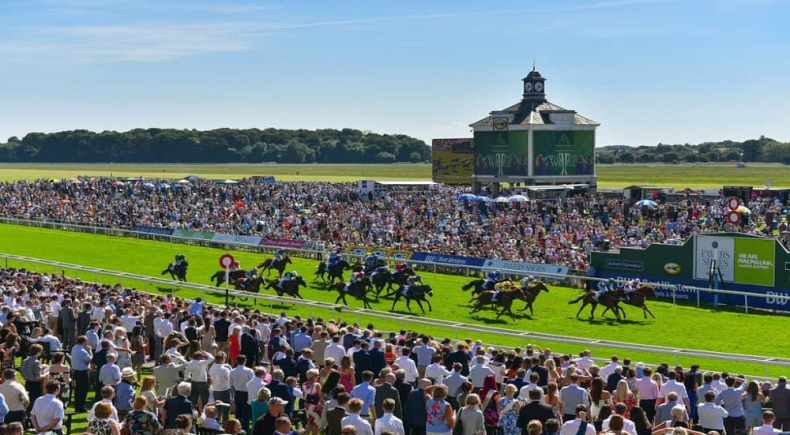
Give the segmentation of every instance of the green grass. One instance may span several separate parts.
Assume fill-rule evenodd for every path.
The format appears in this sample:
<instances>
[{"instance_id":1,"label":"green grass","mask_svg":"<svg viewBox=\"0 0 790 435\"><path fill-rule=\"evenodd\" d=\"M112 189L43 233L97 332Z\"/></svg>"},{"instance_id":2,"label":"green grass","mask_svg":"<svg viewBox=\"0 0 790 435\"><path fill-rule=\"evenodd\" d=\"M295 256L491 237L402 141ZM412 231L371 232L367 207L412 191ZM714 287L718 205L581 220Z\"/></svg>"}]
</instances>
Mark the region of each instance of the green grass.
<instances>
[{"instance_id":1,"label":"green grass","mask_svg":"<svg viewBox=\"0 0 790 435\"><path fill-rule=\"evenodd\" d=\"M586 311L580 321L574 317L579 305L570 306L566 303L580 294L578 290L553 286L550 293L541 295L536 304L534 318L520 313L515 323L508 319L494 321L495 313L489 310L469 316L468 293L461 292L460 287L467 282L464 277L423 273L424 280L434 287L433 310L426 317L513 329L585 338L733 353L784 357L790 350L785 331L787 317L762 313L746 313L673 305L667 302L650 301L649 305L658 319L643 320L636 309L627 306L628 321L619 323L610 318L590 320ZM8 253L157 277L176 253L185 253L190 261L189 282L209 284L208 278L218 269L217 260L222 250L118 237L110 237L6 225L0 225L1 251ZM627 352L598 347L593 349L600 358L614 353L653 363L664 361L683 364L700 363L704 367L767 376L762 365L690 358L679 355L658 355L645 352ZM369 319L364 316L319 308L302 308L276 304L262 306L266 311L275 312L286 311L328 318L342 317L348 321L374 322L380 329L395 330L411 327L398 320ZM484 333L475 334L451 329L438 325L416 328L436 336L458 338L470 336L501 345L524 346L525 341ZM337 294L326 290L318 283L312 282L316 261L296 259L294 266L312 285L302 293L308 299L333 303ZM244 252L233 252L246 268L263 260L263 255ZM574 345L540 342L562 352L575 353L582 349ZM171 288L152 288L124 277L123 284L153 291L170 292ZM388 298L372 303L375 310L388 311L393 303ZM180 289L177 295L189 298L206 295L196 290ZM208 294L210 301L221 303L225 299L220 292ZM399 303L395 312L406 314L405 304ZM361 307L361 301L348 299L352 307ZM771 368L771 376L783 372L784 368ZM60 272L51 268L36 266L39 271ZM91 280L96 279L93 274L83 274L79 277ZM107 282L118 282L117 278L101 278ZM21 266L11 261L8 266Z\"/></svg>"},{"instance_id":2,"label":"green grass","mask_svg":"<svg viewBox=\"0 0 790 435\"><path fill-rule=\"evenodd\" d=\"M307 164L298 165L276 164L220 164L198 165L112 164L0 164L0 181L43 178L68 178L80 175L107 176L111 174L117 176L142 176L150 178L179 178L193 174L213 179L240 178L255 175L273 175L282 181L322 181L343 182L363 179L402 180L418 179L427 180L431 178L431 166L426 164L366 165L329 165ZM599 188L617 188L635 184L652 184L666 187L685 188L720 188L724 185L741 185L762 186L767 179L772 179L774 186L790 186L790 168L777 164L755 164L742 168L736 168L733 164L633 165L598 165Z\"/></svg>"},{"instance_id":3,"label":"green grass","mask_svg":"<svg viewBox=\"0 0 790 435\"><path fill-rule=\"evenodd\" d=\"M409 180L414 179L427 180L431 179L431 166L427 164L416 164L368 165L346 164L329 165L323 164L213 164L206 165L131 164L0 164L0 181L29 180L43 178L69 178L81 175L104 176L113 175L117 177L132 176L142 176L148 178L159 178L178 179L192 174L211 179L237 179L257 175L274 175L278 180L289 181L320 181L341 182L365 179L390 180Z\"/></svg>"}]
</instances>

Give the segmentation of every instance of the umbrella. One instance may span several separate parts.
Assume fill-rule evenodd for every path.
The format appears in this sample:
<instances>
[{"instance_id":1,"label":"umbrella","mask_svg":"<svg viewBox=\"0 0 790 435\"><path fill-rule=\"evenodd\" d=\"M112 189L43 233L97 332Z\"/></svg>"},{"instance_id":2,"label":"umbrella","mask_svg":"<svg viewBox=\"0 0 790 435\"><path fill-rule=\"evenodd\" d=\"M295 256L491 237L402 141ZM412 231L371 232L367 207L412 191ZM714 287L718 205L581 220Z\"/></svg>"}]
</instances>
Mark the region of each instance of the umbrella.
<instances>
[{"instance_id":1,"label":"umbrella","mask_svg":"<svg viewBox=\"0 0 790 435\"><path fill-rule=\"evenodd\" d=\"M113 186L124 186L124 183L120 181L117 181L112 183Z\"/></svg>"},{"instance_id":2,"label":"umbrella","mask_svg":"<svg viewBox=\"0 0 790 435\"><path fill-rule=\"evenodd\" d=\"M202 179L202 178L196 175L190 175L186 177L185 176L185 180L192 181L198 180Z\"/></svg>"},{"instance_id":3,"label":"umbrella","mask_svg":"<svg viewBox=\"0 0 790 435\"><path fill-rule=\"evenodd\" d=\"M67 199L63 199L58 202L61 204L68 204L72 202L72 201Z\"/></svg>"},{"instance_id":4,"label":"umbrella","mask_svg":"<svg viewBox=\"0 0 790 435\"><path fill-rule=\"evenodd\" d=\"M507 203L508 201L509 200L505 197L500 196L500 197L495 198L493 201L497 203Z\"/></svg>"},{"instance_id":5,"label":"umbrella","mask_svg":"<svg viewBox=\"0 0 790 435\"><path fill-rule=\"evenodd\" d=\"M228 179L224 179L226 180L221 180L216 183L218 184L238 184L239 182L234 180Z\"/></svg>"},{"instance_id":6,"label":"umbrella","mask_svg":"<svg viewBox=\"0 0 790 435\"><path fill-rule=\"evenodd\" d=\"M735 211L736 211L743 214L751 214L751 210L745 206L744 205L740 205Z\"/></svg>"},{"instance_id":7,"label":"umbrella","mask_svg":"<svg viewBox=\"0 0 790 435\"><path fill-rule=\"evenodd\" d=\"M515 195L508 198L508 202L527 202L528 200L528 198L522 195Z\"/></svg>"},{"instance_id":8,"label":"umbrella","mask_svg":"<svg viewBox=\"0 0 790 435\"><path fill-rule=\"evenodd\" d=\"M161 189L166 189L170 188L170 185L169 185L165 183L160 183L158 187Z\"/></svg>"},{"instance_id":9,"label":"umbrella","mask_svg":"<svg viewBox=\"0 0 790 435\"><path fill-rule=\"evenodd\" d=\"M482 196L478 196L475 200L475 202L492 202L492 199L488 197Z\"/></svg>"},{"instance_id":10,"label":"umbrella","mask_svg":"<svg viewBox=\"0 0 790 435\"><path fill-rule=\"evenodd\" d=\"M76 184L81 184L81 181L76 178L73 178L69 180L71 183Z\"/></svg>"},{"instance_id":11,"label":"umbrella","mask_svg":"<svg viewBox=\"0 0 790 435\"><path fill-rule=\"evenodd\" d=\"M190 183L189 181L185 179L182 179L175 182L178 184L185 185Z\"/></svg>"},{"instance_id":12,"label":"umbrella","mask_svg":"<svg viewBox=\"0 0 790 435\"><path fill-rule=\"evenodd\" d=\"M474 194L470 194L468 193L466 194L458 195L457 200L462 201L473 201L477 198Z\"/></svg>"},{"instance_id":13,"label":"umbrella","mask_svg":"<svg viewBox=\"0 0 790 435\"><path fill-rule=\"evenodd\" d=\"M657 205L657 203L651 200L645 199L641 200L636 203L636 206L641 207L647 206L652 207Z\"/></svg>"},{"instance_id":14,"label":"umbrella","mask_svg":"<svg viewBox=\"0 0 790 435\"><path fill-rule=\"evenodd\" d=\"M183 186L179 184L173 184L171 187L175 189L179 189L184 187Z\"/></svg>"},{"instance_id":15,"label":"umbrella","mask_svg":"<svg viewBox=\"0 0 790 435\"><path fill-rule=\"evenodd\" d=\"M150 183L144 183L141 185L145 188L154 188L155 186L154 184Z\"/></svg>"}]
</instances>

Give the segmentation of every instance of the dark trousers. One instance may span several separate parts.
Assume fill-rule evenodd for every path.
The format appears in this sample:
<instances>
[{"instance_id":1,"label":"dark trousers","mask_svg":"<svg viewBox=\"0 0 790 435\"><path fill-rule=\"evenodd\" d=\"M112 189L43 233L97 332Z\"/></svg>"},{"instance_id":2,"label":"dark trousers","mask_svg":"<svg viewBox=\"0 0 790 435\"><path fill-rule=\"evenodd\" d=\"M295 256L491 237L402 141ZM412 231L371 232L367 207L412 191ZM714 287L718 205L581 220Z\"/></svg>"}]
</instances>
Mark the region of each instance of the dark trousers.
<instances>
[{"instance_id":1,"label":"dark trousers","mask_svg":"<svg viewBox=\"0 0 790 435\"><path fill-rule=\"evenodd\" d=\"M639 401L639 405L644 411L649 422L653 422L656 412L655 406L656 402L656 399L643 399Z\"/></svg>"},{"instance_id":2,"label":"dark trousers","mask_svg":"<svg viewBox=\"0 0 790 435\"><path fill-rule=\"evenodd\" d=\"M148 357L153 360L155 360L156 356L156 345L155 336L149 336L151 337L146 337L148 341L149 344L148 349L149 353Z\"/></svg>"},{"instance_id":3,"label":"dark trousers","mask_svg":"<svg viewBox=\"0 0 790 435\"><path fill-rule=\"evenodd\" d=\"M229 406L222 406L217 408L219 412L219 417L218 421L222 422L226 421L229 417L231 400L231 390L225 390L223 391L214 391L214 399L222 402Z\"/></svg>"},{"instance_id":4,"label":"dark trousers","mask_svg":"<svg viewBox=\"0 0 790 435\"><path fill-rule=\"evenodd\" d=\"M724 420L725 430L728 435L734 435L738 429L745 429L745 418L742 416L739 417L726 417Z\"/></svg>"},{"instance_id":5,"label":"dark trousers","mask_svg":"<svg viewBox=\"0 0 790 435\"><path fill-rule=\"evenodd\" d=\"M783 431L790 431L790 418L776 418L773 424L774 429L779 429Z\"/></svg>"},{"instance_id":6,"label":"dark trousers","mask_svg":"<svg viewBox=\"0 0 790 435\"><path fill-rule=\"evenodd\" d=\"M404 423L405 434L408 435L426 435L426 426L421 426L413 425L408 423Z\"/></svg>"},{"instance_id":7,"label":"dark trousers","mask_svg":"<svg viewBox=\"0 0 790 435\"><path fill-rule=\"evenodd\" d=\"M189 399L195 409L199 411L208 403L209 391L207 382L191 382L192 387L191 392ZM203 401L198 408L198 400L199 398Z\"/></svg>"},{"instance_id":8,"label":"dark trousers","mask_svg":"<svg viewBox=\"0 0 790 435\"><path fill-rule=\"evenodd\" d=\"M9 411L5 418L5 424L9 424L13 422L17 422L24 423L25 416L25 412L24 410L22 411Z\"/></svg>"},{"instance_id":9,"label":"dark trousers","mask_svg":"<svg viewBox=\"0 0 790 435\"><path fill-rule=\"evenodd\" d=\"M90 385L89 378L89 371L76 371L75 369L74 374L75 387L74 398L75 410L80 411L86 409L86 400Z\"/></svg>"},{"instance_id":10,"label":"dark trousers","mask_svg":"<svg viewBox=\"0 0 790 435\"><path fill-rule=\"evenodd\" d=\"M32 409L32 407L35 402L35 400L43 395L43 385L41 381L25 381L25 387L28 392L30 403L27 409L28 414Z\"/></svg>"},{"instance_id":11,"label":"dark trousers","mask_svg":"<svg viewBox=\"0 0 790 435\"><path fill-rule=\"evenodd\" d=\"M248 392L244 391L236 391L234 395L234 401L236 405L235 416L241 423L242 429L248 433L251 433L251 429L250 424L252 416L251 408L248 403Z\"/></svg>"}]
</instances>

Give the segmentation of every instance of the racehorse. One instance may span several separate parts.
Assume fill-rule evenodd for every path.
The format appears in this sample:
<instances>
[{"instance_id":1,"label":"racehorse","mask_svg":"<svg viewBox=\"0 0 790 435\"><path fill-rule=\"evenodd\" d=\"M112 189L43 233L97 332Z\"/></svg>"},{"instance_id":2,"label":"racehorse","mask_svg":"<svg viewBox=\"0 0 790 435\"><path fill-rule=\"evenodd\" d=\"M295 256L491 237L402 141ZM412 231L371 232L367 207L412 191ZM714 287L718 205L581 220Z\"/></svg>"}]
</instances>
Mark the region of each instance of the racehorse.
<instances>
[{"instance_id":1,"label":"racehorse","mask_svg":"<svg viewBox=\"0 0 790 435\"><path fill-rule=\"evenodd\" d=\"M216 281L216 286L218 287L225 282L225 270L220 270L210 277L210 281ZM245 276L246 272L242 270L233 270L235 271L230 271L228 275L231 282Z\"/></svg>"},{"instance_id":2,"label":"racehorse","mask_svg":"<svg viewBox=\"0 0 790 435\"><path fill-rule=\"evenodd\" d=\"M363 301L363 307L372 309L367 297L367 292L372 286L370 278L366 276L357 282L349 285L348 293L345 291L346 283L342 282L336 284L335 287L339 294L335 302L336 305L342 298L344 304L348 307L348 304L345 297L347 293L352 296Z\"/></svg>"},{"instance_id":3,"label":"racehorse","mask_svg":"<svg viewBox=\"0 0 790 435\"><path fill-rule=\"evenodd\" d=\"M530 315L534 315L533 308L533 303L537 298L541 291L549 292L548 287L542 281L538 281L537 283L533 285L528 287L524 292L526 304L524 308L519 311L525 311L528 307L530 310Z\"/></svg>"},{"instance_id":4,"label":"racehorse","mask_svg":"<svg viewBox=\"0 0 790 435\"><path fill-rule=\"evenodd\" d=\"M613 311L618 321L622 319L619 312L624 310L619 305L621 292L620 290L616 290L605 293L597 302L595 296L599 293L596 291L589 291L580 297L574 300L568 302L568 304L574 304L582 301L583 303L576 315L578 319L581 312L588 304L591 305L591 319L594 318L594 314L596 307L600 304Z\"/></svg>"},{"instance_id":5,"label":"racehorse","mask_svg":"<svg viewBox=\"0 0 790 435\"><path fill-rule=\"evenodd\" d=\"M410 276L415 276L415 271L410 267L406 267L399 273L391 273L390 282L387 289L388 293L387 296L394 294L392 291L393 286L399 287L399 289L406 285L407 279Z\"/></svg>"},{"instance_id":6,"label":"racehorse","mask_svg":"<svg viewBox=\"0 0 790 435\"><path fill-rule=\"evenodd\" d=\"M257 275L251 279L244 277L238 278L229 282L237 290L254 293L259 293L261 285L266 284L263 275Z\"/></svg>"},{"instance_id":7,"label":"racehorse","mask_svg":"<svg viewBox=\"0 0 790 435\"><path fill-rule=\"evenodd\" d=\"M171 271L170 265L163 271L162 271L161 275L165 275L166 273L170 273L172 279L185 282L187 281L186 277L188 269L188 261L181 261L173 266Z\"/></svg>"},{"instance_id":8,"label":"racehorse","mask_svg":"<svg viewBox=\"0 0 790 435\"><path fill-rule=\"evenodd\" d=\"M426 294L432 297L433 293L432 288L428 285L413 285L415 286L410 286L405 295L400 291L396 292L392 307L390 311L393 311L398 300L402 297L406 300L407 309L411 312L410 305L410 301L415 300L424 315L425 311L420 301L425 301L429 308L429 312L433 310L429 300L426 298Z\"/></svg>"},{"instance_id":9,"label":"racehorse","mask_svg":"<svg viewBox=\"0 0 790 435\"><path fill-rule=\"evenodd\" d=\"M506 292L500 292L496 301L493 301L493 297L498 292L492 291L484 291L478 295L473 297L473 300L476 301L476 305L470 313L471 314L475 313L485 306L491 304L502 307L502 309L497 316L496 319L500 318L503 313L508 312L513 320L517 320L514 314L511 310L511 307L514 300L519 299L524 300L526 297L523 291L520 287L514 287L513 290Z\"/></svg>"},{"instance_id":10,"label":"racehorse","mask_svg":"<svg viewBox=\"0 0 790 435\"><path fill-rule=\"evenodd\" d=\"M271 258L267 259L263 262L258 265L257 268L261 269L261 274L267 270L267 275L270 275L272 269L279 271L279 277L281 278L285 270L286 264L292 264L291 256L285 255L282 259L278 261Z\"/></svg>"},{"instance_id":11,"label":"racehorse","mask_svg":"<svg viewBox=\"0 0 790 435\"><path fill-rule=\"evenodd\" d=\"M474 296L479 294L486 290L484 287L485 279L478 279L469 282L460 288L465 292L474 287L474 289L471 294L472 298L470 301L474 299Z\"/></svg>"},{"instance_id":12,"label":"racehorse","mask_svg":"<svg viewBox=\"0 0 790 435\"><path fill-rule=\"evenodd\" d=\"M375 289L375 295L377 299L378 299L381 292L386 285L392 286L392 273L388 271L386 272L376 273L374 277L370 280Z\"/></svg>"},{"instance_id":13,"label":"racehorse","mask_svg":"<svg viewBox=\"0 0 790 435\"><path fill-rule=\"evenodd\" d=\"M343 271L351 268L351 266L348 262L344 260L339 260L336 264L327 267L327 263L323 261L319 263L318 268L315 275L321 278L326 285L326 281L323 275L328 274L329 278L329 283L330 285L334 283L335 279L339 279L342 283L343 279Z\"/></svg>"},{"instance_id":14,"label":"racehorse","mask_svg":"<svg viewBox=\"0 0 790 435\"><path fill-rule=\"evenodd\" d=\"M299 287L302 286L307 287L307 284L302 276L298 276L293 279L286 282L282 288L279 281L275 280L270 282L266 288L268 289L272 289L276 292L278 296L289 295L295 298L299 298L304 299L299 292Z\"/></svg>"},{"instance_id":15,"label":"racehorse","mask_svg":"<svg viewBox=\"0 0 790 435\"><path fill-rule=\"evenodd\" d=\"M631 292L623 292L621 300L625 303L632 306L643 309L644 318L647 319L647 314L650 314L651 317L656 318L653 314L647 307L645 303L646 299L651 297L655 299L657 296L653 287L646 284L639 287L639 288ZM619 306L624 318L626 318L625 311ZM604 313L609 309L607 308Z\"/></svg>"}]
</instances>

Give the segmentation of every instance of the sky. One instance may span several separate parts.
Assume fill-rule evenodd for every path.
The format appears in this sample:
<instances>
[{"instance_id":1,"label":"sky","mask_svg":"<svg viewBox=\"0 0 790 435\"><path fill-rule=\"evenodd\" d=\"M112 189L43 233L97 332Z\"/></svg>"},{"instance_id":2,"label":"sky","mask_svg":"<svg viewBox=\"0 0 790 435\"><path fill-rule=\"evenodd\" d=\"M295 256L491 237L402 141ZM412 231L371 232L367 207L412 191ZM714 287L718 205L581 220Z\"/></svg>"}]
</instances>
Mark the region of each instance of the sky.
<instances>
[{"instance_id":1,"label":"sky","mask_svg":"<svg viewBox=\"0 0 790 435\"><path fill-rule=\"evenodd\" d=\"M534 64L546 79L547 99L599 122L597 145L647 145L745 139L766 136L790 142L790 27L790 0L708 0L400 1L100 0L0 0L0 96L0 140L29 133L77 129L125 131L134 128L347 128L412 135L428 142L434 138L471 137L469 124L521 100L522 79Z\"/></svg>"}]
</instances>

